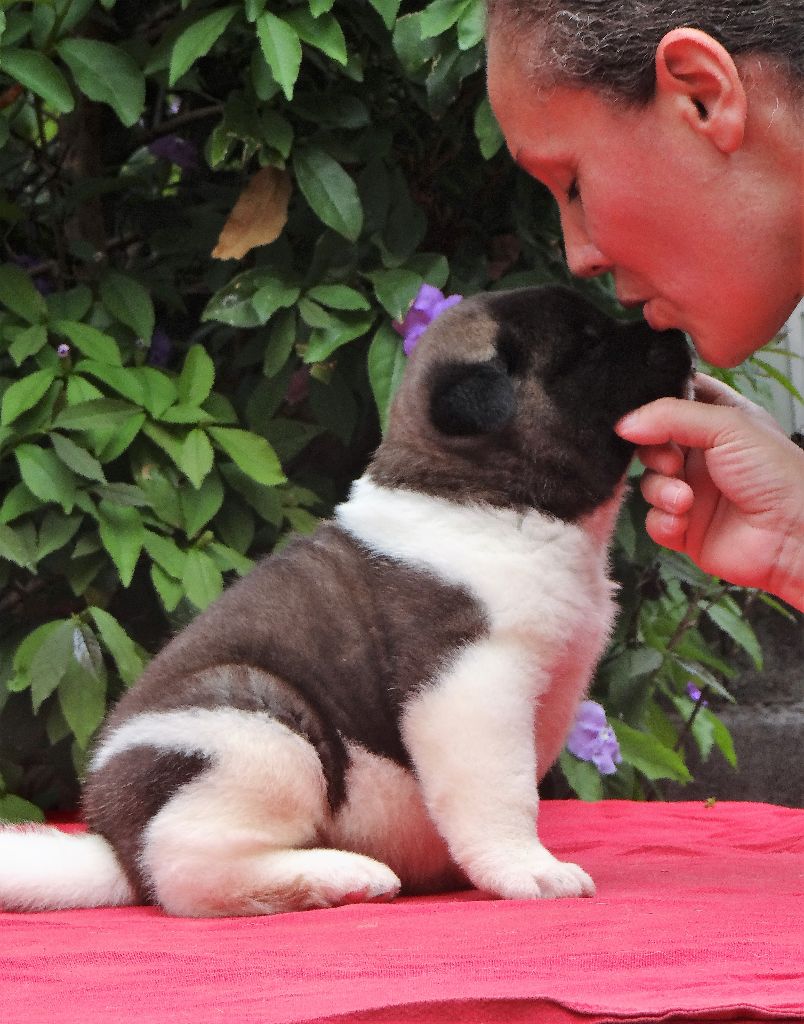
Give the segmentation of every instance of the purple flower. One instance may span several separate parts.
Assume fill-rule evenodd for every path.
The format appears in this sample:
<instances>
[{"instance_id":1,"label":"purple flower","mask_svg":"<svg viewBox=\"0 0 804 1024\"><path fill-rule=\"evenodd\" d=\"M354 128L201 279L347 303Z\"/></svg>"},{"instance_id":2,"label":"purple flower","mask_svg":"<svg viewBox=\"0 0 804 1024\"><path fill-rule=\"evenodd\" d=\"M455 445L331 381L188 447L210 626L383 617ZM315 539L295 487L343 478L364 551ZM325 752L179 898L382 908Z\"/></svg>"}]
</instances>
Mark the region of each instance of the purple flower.
<instances>
[{"instance_id":1,"label":"purple flower","mask_svg":"<svg viewBox=\"0 0 804 1024\"><path fill-rule=\"evenodd\" d=\"M70 356L71 349L69 344L63 343L58 346L57 350L57 354L60 359L65 359Z\"/></svg>"},{"instance_id":2,"label":"purple flower","mask_svg":"<svg viewBox=\"0 0 804 1024\"><path fill-rule=\"evenodd\" d=\"M686 691L691 700L696 703L700 702L702 707L708 707L708 701L701 701L702 694L700 689L696 687L692 681L689 681L686 688Z\"/></svg>"},{"instance_id":3,"label":"purple flower","mask_svg":"<svg viewBox=\"0 0 804 1024\"><path fill-rule=\"evenodd\" d=\"M592 762L602 775L609 775L616 772L616 765L622 762L618 741L612 728L608 725L603 707L594 701L586 700L579 705L575 723L568 737L566 746L570 753L581 760Z\"/></svg>"},{"instance_id":4,"label":"purple flower","mask_svg":"<svg viewBox=\"0 0 804 1024\"><path fill-rule=\"evenodd\" d=\"M404 339L403 347L405 354L409 356L413 350L418 340L432 321L447 309L461 301L462 296L456 294L446 297L438 288L424 283L420 288L407 314L403 320L393 322L393 327Z\"/></svg>"},{"instance_id":5,"label":"purple flower","mask_svg":"<svg viewBox=\"0 0 804 1024\"><path fill-rule=\"evenodd\" d=\"M198 153L197 148L193 143L175 135L165 135L151 142L148 147L151 154L158 158L167 160L185 170L192 170L198 166Z\"/></svg>"},{"instance_id":6,"label":"purple flower","mask_svg":"<svg viewBox=\"0 0 804 1024\"><path fill-rule=\"evenodd\" d=\"M148 365L155 367L165 367L169 361L172 351L172 342L162 327L156 327L150 343L147 359Z\"/></svg>"}]
</instances>

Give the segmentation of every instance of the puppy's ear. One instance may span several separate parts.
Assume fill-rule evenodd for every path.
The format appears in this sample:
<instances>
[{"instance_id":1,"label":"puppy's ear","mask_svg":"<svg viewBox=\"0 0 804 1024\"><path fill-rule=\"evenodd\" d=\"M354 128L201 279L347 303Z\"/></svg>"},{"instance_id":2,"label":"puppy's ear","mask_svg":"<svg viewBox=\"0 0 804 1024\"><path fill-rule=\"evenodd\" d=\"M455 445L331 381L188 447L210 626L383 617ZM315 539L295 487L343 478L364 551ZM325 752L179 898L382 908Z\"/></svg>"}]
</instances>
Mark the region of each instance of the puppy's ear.
<instances>
[{"instance_id":1,"label":"puppy's ear","mask_svg":"<svg viewBox=\"0 0 804 1024\"><path fill-rule=\"evenodd\" d=\"M469 436L492 433L506 425L515 416L516 400L513 383L500 359L495 359L480 363L454 363L443 365L436 370L431 394L430 409L432 422L442 433L453 436Z\"/></svg>"}]
</instances>

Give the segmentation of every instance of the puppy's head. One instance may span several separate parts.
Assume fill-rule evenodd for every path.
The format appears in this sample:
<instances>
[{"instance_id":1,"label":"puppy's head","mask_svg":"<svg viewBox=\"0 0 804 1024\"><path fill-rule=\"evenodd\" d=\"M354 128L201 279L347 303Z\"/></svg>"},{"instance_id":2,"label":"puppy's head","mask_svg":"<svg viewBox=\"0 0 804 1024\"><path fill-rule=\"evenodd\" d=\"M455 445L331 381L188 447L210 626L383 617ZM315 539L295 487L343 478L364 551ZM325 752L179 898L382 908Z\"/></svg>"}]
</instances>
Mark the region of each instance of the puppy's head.
<instances>
[{"instance_id":1,"label":"puppy's head","mask_svg":"<svg viewBox=\"0 0 804 1024\"><path fill-rule=\"evenodd\" d=\"M381 482L467 500L486 501L502 507L536 508L564 519L577 519L611 497L627 467L634 448L614 434L614 425L626 412L662 396L683 396L692 367L686 339L679 331L655 332L644 323L622 322L609 317L577 293L559 286L477 295L444 312L426 331L414 352L392 410L388 434L375 457L370 473Z\"/></svg>"}]
</instances>

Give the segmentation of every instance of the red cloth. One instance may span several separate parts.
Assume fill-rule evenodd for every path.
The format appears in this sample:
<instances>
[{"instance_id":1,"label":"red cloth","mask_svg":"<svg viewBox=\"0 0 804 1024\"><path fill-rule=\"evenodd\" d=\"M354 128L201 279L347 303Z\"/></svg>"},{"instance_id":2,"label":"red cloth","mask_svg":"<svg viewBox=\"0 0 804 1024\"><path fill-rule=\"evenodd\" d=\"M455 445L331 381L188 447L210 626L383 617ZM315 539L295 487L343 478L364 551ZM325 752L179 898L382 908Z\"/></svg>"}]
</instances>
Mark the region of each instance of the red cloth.
<instances>
[{"instance_id":1,"label":"red cloth","mask_svg":"<svg viewBox=\"0 0 804 1024\"><path fill-rule=\"evenodd\" d=\"M614 801L597 804L543 802L539 829L549 849L588 868L598 886L596 898L537 902L504 902L466 893L263 918L204 920L171 919L152 908L71 911L33 915L0 914L0 1021L4 1024L309 1024L404 1024L497 1024L571 1024L608 1021L804 1020L804 811L754 804L641 804Z\"/></svg>"}]
</instances>

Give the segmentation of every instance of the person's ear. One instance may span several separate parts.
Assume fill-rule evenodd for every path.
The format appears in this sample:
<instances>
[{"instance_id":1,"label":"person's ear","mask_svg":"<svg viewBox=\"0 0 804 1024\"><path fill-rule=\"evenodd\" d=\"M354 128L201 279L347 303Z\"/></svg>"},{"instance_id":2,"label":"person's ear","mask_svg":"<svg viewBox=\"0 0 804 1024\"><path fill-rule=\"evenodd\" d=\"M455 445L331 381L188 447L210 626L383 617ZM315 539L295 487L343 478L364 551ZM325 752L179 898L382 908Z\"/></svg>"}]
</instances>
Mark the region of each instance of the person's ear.
<instances>
[{"instance_id":1,"label":"person's ear","mask_svg":"<svg viewBox=\"0 0 804 1024\"><path fill-rule=\"evenodd\" d=\"M481 363L452 363L440 366L436 372L430 399L430 413L432 422L439 431L450 436L474 436L492 433L502 428L515 416L516 400L513 383L501 361L497 358Z\"/></svg>"},{"instance_id":2,"label":"person's ear","mask_svg":"<svg viewBox=\"0 0 804 1024\"><path fill-rule=\"evenodd\" d=\"M693 28L678 28L665 33L656 51L656 85L658 94L676 103L683 117L694 130L711 141L724 154L735 152L742 145L747 115L747 98L740 74L731 55L722 45L706 33Z\"/></svg>"}]
</instances>

